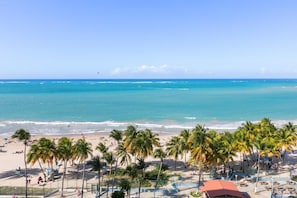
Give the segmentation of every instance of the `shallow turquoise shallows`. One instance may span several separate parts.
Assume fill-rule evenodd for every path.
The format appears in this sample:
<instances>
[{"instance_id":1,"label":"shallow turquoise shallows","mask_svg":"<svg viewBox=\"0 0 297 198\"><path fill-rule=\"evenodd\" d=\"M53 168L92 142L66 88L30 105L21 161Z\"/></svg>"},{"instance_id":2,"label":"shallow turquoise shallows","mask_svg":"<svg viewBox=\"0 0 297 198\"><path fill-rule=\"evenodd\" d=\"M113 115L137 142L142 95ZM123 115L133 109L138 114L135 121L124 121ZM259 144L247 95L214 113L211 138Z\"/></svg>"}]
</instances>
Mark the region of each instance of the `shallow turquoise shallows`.
<instances>
[{"instance_id":1,"label":"shallow turquoise shallows","mask_svg":"<svg viewBox=\"0 0 297 198\"><path fill-rule=\"evenodd\" d=\"M244 120L255 121L268 116L276 125L281 125L289 121L295 122L297 118L297 80L277 80L259 79L255 80L243 79L201 80L174 80L162 79L160 80L4 80L0 81L0 134L10 134L20 127L26 128L35 134L87 133L109 131L116 128L123 129L130 124L135 124L140 128L150 128L157 131L168 132L173 132L192 127L199 123L211 128L223 130L235 130Z\"/></svg>"}]
</instances>

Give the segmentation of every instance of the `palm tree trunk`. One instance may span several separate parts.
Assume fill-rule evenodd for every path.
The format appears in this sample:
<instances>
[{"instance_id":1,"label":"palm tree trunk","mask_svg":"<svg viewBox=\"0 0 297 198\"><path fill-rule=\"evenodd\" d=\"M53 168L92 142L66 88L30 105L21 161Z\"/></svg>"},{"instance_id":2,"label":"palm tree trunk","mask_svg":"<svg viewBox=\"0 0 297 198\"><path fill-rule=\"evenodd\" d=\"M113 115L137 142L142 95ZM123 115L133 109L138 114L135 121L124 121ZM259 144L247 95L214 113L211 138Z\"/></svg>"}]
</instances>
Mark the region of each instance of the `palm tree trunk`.
<instances>
[{"instance_id":1,"label":"palm tree trunk","mask_svg":"<svg viewBox=\"0 0 297 198\"><path fill-rule=\"evenodd\" d=\"M101 193L101 189L100 186L101 188L100 184L100 180L101 172L99 168L98 173L98 181L97 192L99 192L99 198Z\"/></svg>"},{"instance_id":2,"label":"palm tree trunk","mask_svg":"<svg viewBox=\"0 0 297 198\"><path fill-rule=\"evenodd\" d=\"M68 161L64 160L64 168L62 181L61 192L61 197L63 197L63 196L64 182L66 174L67 162Z\"/></svg>"},{"instance_id":3,"label":"palm tree trunk","mask_svg":"<svg viewBox=\"0 0 297 198\"><path fill-rule=\"evenodd\" d=\"M39 159L38 158L38 163L42 172L45 177L46 175L46 174L43 168ZM46 176L45 178L45 183L46 181Z\"/></svg>"},{"instance_id":4,"label":"palm tree trunk","mask_svg":"<svg viewBox=\"0 0 297 198\"><path fill-rule=\"evenodd\" d=\"M242 154L242 171L244 174L244 154Z\"/></svg>"},{"instance_id":5,"label":"palm tree trunk","mask_svg":"<svg viewBox=\"0 0 297 198\"><path fill-rule=\"evenodd\" d=\"M28 196L28 185L27 170L26 155L26 147L27 143L25 142L24 154L24 158L25 170L25 197L27 198Z\"/></svg>"},{"instance_id":6,"label":"palm tree trunk","mask_svg":"<svg viewBox=\"0 0 297 198\"><path fill-rule=\"evenodd\" d=\"M141 191L142 179L143 178L139 178L139 183L138 196L140 198Z\"/></svg>"},{"instance_id":7,"label":"palm tree trunk","mask_svg":"<svg viewBox=\"0 0 297 198\"><path fill-rule=\"evenodd\" d=\"M114 185L115 179L115 171L117 170L118 162L118 157L116 160L115 170L113 175L112 188L112 194L113 192Z\"/></svg>"},{"instance_id":8,"label":"palm tree trunk","mask_svg":"<svg viewBox=\"0 0 297 198\"><path fill-rule=\"evenodd\" d=\"M229 163L230 151L228 151L227 160L227 169L228 167L227 175L227 179L229 179L229 175L230 171Z\"/></svg>"},{"instance_id":9,"label":"palm tree trunk","mask_svg":"<svg viewBox=\"0 0 297 198\"><path fill-rule=\"evenodd\" d=\"M184 161L185 165L185 168L187 168L187 166L186 162L187 160L186 161L187 158L187 153L185 153L185 163Z\"/></svg>"},{"instance_id":10,"label":"palm tree trunk","mask_svg":"<svg viewBox=\"0 0 297 198\"><path fill-rule=\"evenodd\" d=\"M85 160L83 163L83 168L82 181L82 186L81 190L82 188L81 193L81 198L83 198L83 194L84 194L83 192L84 188L84 184L85 170Z\"/></svg>"},{"instance_id":11,"label":"palm tree trunk","mask_svg":"<svg viewBox=\"0 0 297 198\"><path fill-rule=\"evenodd\" d=\"M202 170L202 166L200 162L198 165L198 191L199 189L199 188L201 180Z\"/></svg>"},{"instance_id":12,"label":"palm tree trunk","mask_svg":"<svg viewBox=\"0 0 297 198\"><path fill-rule=\"evenodd\" d=\"M286 151L287 150L284 150L283 159L283 164L285 164Z\"/></svg>"},{"instance_id":13,"label":"palm tree trunk","mask_svg":"<svg viewBox=\"0 0 297 198\"><path fill-rule=\"evenodd\" d=\"M161 160L159 171L158 173L156 182L154 192L154 198L155 196L155 195L157 187L159 180L160 175L162 168L163 160Z\"/></svg>"},{"instance_id":14,"label":"palm tree trunk","mask_svg":"<svg viewBox=\"0 0 297 198\"><path fill-rule=\"evenodd\" d=\"M112 165L110 165L110 169L109 178L107 184L107 196L108 198L109 186L109 181L111 177L112 167Z\"/></svg>"},{"instance_id":15,"label":"palm tree trunk","mask_svg":"<svg viewBox=\"0 0 297 198\"><path fill-rule=\"evenodd\" d=\"M258 150L258 154L257 169L257 174L255 187L254 192L257 193L257 189L259 178L259 174L260 166L259 168L260 157L260 153Z\"/></svg>"}]
</instances>

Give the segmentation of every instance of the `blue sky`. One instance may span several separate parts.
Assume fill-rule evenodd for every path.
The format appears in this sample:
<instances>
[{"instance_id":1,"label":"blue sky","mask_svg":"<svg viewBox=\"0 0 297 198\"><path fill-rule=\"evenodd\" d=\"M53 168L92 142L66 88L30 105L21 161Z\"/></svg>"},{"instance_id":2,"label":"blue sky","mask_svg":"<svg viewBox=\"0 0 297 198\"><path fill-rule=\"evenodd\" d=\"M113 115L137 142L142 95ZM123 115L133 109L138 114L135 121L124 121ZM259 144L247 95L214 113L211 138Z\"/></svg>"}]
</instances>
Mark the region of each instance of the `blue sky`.
<instances>
[{"instance_id":1,"label":"blue sky","mask_svg":"<svg viewBox=\"0 0 297 198\"><path fill-rule=\"evenodd\" d=\"M0 4L0 79L12 78L16 79L31 78L179 78L297 78L297 1L293 0L278 1L274 0L251 0L247 1L229 0L100 0L93 1L59 0L18 0L2 0Z\"/></svg>"}]
</instances>

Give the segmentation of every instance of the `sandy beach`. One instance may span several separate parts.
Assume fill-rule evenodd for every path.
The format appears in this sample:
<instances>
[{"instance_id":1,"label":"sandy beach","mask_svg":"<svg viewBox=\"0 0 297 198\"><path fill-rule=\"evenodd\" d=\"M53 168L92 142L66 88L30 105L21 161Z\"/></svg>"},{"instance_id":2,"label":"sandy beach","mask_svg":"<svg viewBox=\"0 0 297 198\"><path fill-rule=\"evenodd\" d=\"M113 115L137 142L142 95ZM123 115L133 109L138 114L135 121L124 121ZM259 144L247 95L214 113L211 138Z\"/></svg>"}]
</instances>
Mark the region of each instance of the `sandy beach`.
<instances>
[{"instance_id":1,"label":"sandy beach","mask_svg":"<svg viewBox=\"0 0 297 198\"><path fill-rule=\"evenodd\" d=\"M0 182L1 186L24 186L24 177L17 174L16 170L20 168L23 172L24 168L23 154L24 148L24 144L15 139L12 139L7 136L2 136L0 145L1 147L0 158L1 162L0 171ZM263 197L268 197L271 192L268 188L273 178L276 181L280 181L280 185L285 185L290 178L289 168L292 168L295 163L297 158L297 154L289 154L288 157L291 166L277 174L271 175L266 175L261 172L261 180L268 182L265 184L259 184L257 189L258 193L254 194L255 183L244 181L247 185L242 185L242 181L233 181L237 185L239 190L243 192L247 192L250 196L258 198ZM168 165L170 171L181 175L181 180L171 181L167 188L171 188L170 184L174 182L195 183L199 179L193 168L184 169L183 166L182 159L177 165L177 170L174 172L174 160L168 158L163 162ZM38 177L43 175L38 163L33 164L35 165L28 164L28 174L31 182L28 185L29 189L34 187L47 188L53 188L57 189L61 187L61 179L57 179L56 181L49 181L44 185L38 185ZM88 142L92 144L93 151L93 155L97 155L100 153L95 149L99 142L105 143L111 152L116 147L116 142L109 137L109 133L101 133L99 134L89 134L84 136ZM79 176L69 174L72 171L76 169L69 163L68 165L68 176L65 184L65 188L72 188L65 196L72 197L76 197L75 188L80 188L81 184L81 180ZM85 186L88 188L97 183L96 175L97 174L87 170L86 177L86 182ZM193 187L184 187L180 186L177 195L184 196L188 196L191 191L196 191L197 188ZM172 135L164 134L159 135L161 145L165 145ZM145 160L149 162L159 163L159 160L152 157L150 157ZM42 136L32 136L29 146L41 137ZM147 192L142 194L142 197L153 197L152 193ZM87 192L84 197L94 197L95 193ZM75 141L83 136L72 135L71 138ZM55 139L56 140L63 136L47 136L47 138ZM209 179L206 173L203 178L205 181ZM157 193L158 196L167 197L161 193ZM59 193L51 196L55 197L59 197ZM42 165L45 169L48 166L42 163ZM62 172L62 167L60 167L59 172Z\"/></svg>"},{"instance_id":2,"label":"sandy beach","mask_svg":"<svg viewBox=\"0 0 297 198\"><path fill-rule=\"evenodd\" d=\"M24 170L24 144L16 139L13 139L9 136L1 136L0 149L1 149L0 156L1 163L0 170L0 182L1 186L24 186L25 182L25 178L17 173L19 168L23 174ZM99 154L99 150L96 150L96 146L100 143L104 143L109 149L109 151L113 151L116 146L116 141L109 137L109 133L95 133L97 134L77 135L68 135L75 143L77 139L84 137L87 142L91 143L93 150L93 157ZM61 178L56 180L55 182L49 180L44 186L38 185L38 178L43 176L42 172L37 161L34 165L30 164L27 164L27 173L30 180L29 187L61 188ZM76 167L68 163L68 177L65 183L65 188L77 188L81 187L81 179L77 179L77 178L74 174L73 177L69 177L69 173L72 171L76 171ZM97 184L96 173L94 172L88 171L86 175L86 187L89 188L93 184ZM27 153L30 148L30 145L42 137L46 137L50 139L57 140L64 136L31 136L31 139L29 143L27 149ZM173 135L164 134L159 136L161 145L165 145L167 140ZM159 160L154 158L150 156L145 160L152 162L159 163ZM169 165L169 168L173 169L174 164L172 160L167 160L167 164ZM59 171L61 174L63 170L62 164L60 164ZM47 164L42 164L42 167L46 169L48 167ZM76 160L74 164L79 164ZM91 197L95 197L92 193ZM131 161L134 161L133 157Z\"/></svg>"}]
</instances>

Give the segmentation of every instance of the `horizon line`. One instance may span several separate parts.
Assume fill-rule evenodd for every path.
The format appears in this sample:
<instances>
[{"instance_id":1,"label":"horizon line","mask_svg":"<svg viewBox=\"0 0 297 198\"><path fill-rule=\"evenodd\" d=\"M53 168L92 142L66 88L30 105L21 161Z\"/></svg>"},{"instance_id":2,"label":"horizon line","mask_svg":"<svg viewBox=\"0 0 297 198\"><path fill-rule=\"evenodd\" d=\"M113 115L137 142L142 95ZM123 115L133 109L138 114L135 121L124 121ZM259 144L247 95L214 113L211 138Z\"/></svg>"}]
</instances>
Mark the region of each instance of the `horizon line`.
<instances>
[{"instance_id":1,"label":"horizon line","mask_svg":"<svg viewBox=\"0 0 297 198\"><path fill-rule=\"evenodd\" d=\"M297 76L296 78L289 78L291 77L285 78L277 78L273 77L267 78L247 77L245 78L7 78L1 79L0 77L0 81L14 81L33 80L37 80L35 81L42 80L297 80Z\"/></svg>"}]
</instances>

